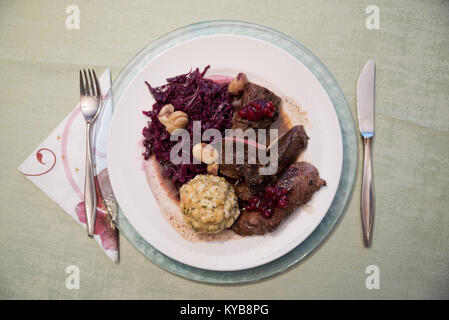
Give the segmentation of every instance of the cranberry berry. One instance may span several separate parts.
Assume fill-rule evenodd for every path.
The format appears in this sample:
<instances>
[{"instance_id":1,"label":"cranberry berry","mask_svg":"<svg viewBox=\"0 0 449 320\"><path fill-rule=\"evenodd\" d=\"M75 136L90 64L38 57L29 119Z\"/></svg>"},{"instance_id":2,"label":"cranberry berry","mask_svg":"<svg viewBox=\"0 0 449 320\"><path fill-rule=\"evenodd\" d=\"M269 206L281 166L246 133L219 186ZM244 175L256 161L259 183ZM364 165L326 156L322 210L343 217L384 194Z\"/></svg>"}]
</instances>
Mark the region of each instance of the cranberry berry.
<instances>
[{"instance_id":1,"label":"cranberry berry","mask_svg":"<svg viewBox=\"0 0 449 320\"><path fill-rule=\"evenodd\" d=\"M253 197L249 199L245 207L245 211L257 211L266 218L271 218L275 209L278 208L285 208L288 204L289 200L287 196L287 189L280 187L271 187L267 187L263 195Z\"/></svg>"},{"instance_id":2,"label":"cranberry berry","mask_svg":"<svg viewBox=\"0 0 449 320\"><path fill-rule=\"evenodd\" d=\"M272 102L267 100L260 99L258 100L254 100L249 103L239 111L239 117L247 119L250 121L258 121L264 118L272 118L275 113L275 107Z\"/></svg>"}]
</instances>

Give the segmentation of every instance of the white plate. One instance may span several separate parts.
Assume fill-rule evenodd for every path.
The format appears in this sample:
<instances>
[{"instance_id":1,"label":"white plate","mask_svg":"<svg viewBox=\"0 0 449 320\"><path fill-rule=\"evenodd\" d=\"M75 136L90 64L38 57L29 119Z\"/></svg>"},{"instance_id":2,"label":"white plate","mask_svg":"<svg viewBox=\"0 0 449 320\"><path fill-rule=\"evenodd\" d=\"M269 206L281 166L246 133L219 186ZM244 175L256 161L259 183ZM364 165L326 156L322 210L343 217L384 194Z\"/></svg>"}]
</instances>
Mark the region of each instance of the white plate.
<instances>
[{"instance_id":1,"label":"white plate","mask_svg":"<svg viewBox=\"0 0 449 320\"><path fill-rule=\"evenodd\" d=\"M162 253L185 264L202 269L225 271L240 270L254 267L273 261L293 249L306 239L322 220L330 206L337 190L341 172L343 155L341 131L336 113L329 97L317 79L302 63L285 51L271 44L254 38L235 35L214 35L196 38L179 44L166 50L152 60L132 79L115 107L108 143L108 164L110 180L119 205L131 224L146 241ZM233 76L239 72L245 72L251 81L268 87L278 94L290 97L299 103L306 112L311 125L305 128L310 138L308 147L302 157L317 167L321 177L327 181L327 186L316 192L308 205L308 209L300 208L290 216L272 233L262 236L255 236L221 242L191 242L181 237L168 223L159 209L142 168L141 131L149 119L141 114L144 109L148 110L154 101L144 82L148 81L153 87L164 84L166 78L188 72L191 68L202 67L211 64L207 75L219 74Z\"/></svg>"}]
</instances>

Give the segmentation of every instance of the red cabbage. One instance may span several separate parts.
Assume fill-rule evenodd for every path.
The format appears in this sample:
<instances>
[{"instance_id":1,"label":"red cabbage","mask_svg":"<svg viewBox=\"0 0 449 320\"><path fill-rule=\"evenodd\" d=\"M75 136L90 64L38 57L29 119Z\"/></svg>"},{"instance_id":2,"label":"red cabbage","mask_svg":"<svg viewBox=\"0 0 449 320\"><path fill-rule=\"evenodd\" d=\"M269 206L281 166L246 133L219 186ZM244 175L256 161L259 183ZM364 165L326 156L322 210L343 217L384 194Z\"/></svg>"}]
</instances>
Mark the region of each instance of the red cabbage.
<instances>
[{"instance_id":1,"label":"red cabbage","mask_svg":"<svg viewBox=\"0 0 449 320\"><path fill-rule=\"evenodd\" d=\"M173 164L170 160L170 150L178 142L170 140L170 134L159 120L158 115L162 107L168 104L172 104L176 111L183 111L189 116L189 123L187 129L190 135L190 151L192 150L193 138L193 121L201 121L202 132L210 128L218 129L224 136L224 130L230 128L233 115L232 97L228 91L228 83L217 83L203 77L210 66L207 66L201 73L199 69L167 79L167 84L154 88L149 83L145 82L155 101L151 110L142 112L151 119L142 132L144 139L143 144L145 148L143 155L146 161L153 154L162 167L164 176L171 179L176 188L179 188L198 174L203 174L207 172L207 166L203 164Z\"/></svg>"}]
</instances>

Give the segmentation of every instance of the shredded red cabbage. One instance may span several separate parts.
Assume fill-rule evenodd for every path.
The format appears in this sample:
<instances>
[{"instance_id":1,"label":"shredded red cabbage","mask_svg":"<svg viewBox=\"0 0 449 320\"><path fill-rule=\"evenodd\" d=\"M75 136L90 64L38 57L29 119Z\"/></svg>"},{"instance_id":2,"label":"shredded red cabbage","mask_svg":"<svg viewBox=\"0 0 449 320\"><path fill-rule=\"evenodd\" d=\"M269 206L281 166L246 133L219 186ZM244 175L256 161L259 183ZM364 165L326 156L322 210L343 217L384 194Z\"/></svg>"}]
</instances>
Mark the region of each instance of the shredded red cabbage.
<instances>
[{"instance_id":1,"label":"shredded red cabbage","mask_svg":"<svg viewBox=\"0 0 449 320\"><path fill-rule=\"evenodd\" d=\"M164 176L171 179L176 188L179 188L198 174L207 173L207 166L203 164L173 164L170 160L170 150L178 142L170 140L170 134L159 120L158 115L162 107L168 104L172 104L176 111L183 111L189 116L189 123L187 129L190 134L190 151L192 150L193 138L193 121L200 120L203 133L205 129L214 128L218 130L224 135L224 130L230 128L233 114L232 97L228 92L228 83L217 83L203 77L210 66L208 66L201 72L197 69L188 73L167 79L167 84L154 88L149 83L145 82L150 92L156 101L151 110L142 112L151 119L142 132L144 139L143 144L145 148L143 155L146 161L153 153L162 167Z\"/></svg>"}]
</instances>

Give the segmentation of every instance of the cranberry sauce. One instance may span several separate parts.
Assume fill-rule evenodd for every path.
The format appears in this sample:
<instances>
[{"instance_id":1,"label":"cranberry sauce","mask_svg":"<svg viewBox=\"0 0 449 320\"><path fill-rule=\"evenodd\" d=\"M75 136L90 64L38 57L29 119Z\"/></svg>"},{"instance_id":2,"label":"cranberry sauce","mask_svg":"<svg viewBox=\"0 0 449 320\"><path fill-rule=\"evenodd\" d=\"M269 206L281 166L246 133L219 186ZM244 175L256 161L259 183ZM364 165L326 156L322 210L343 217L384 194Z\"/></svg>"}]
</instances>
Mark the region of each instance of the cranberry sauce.
<instances>
[{"instance_id":1,"label":"cranberry sauce","mask_svg":"<svg viewBox=\"0 0 449 320\"><path fill-rule=\"evenodd\" d=\"M259 99L260 100L254 100L249 103L239 111L239 117L247 119L250 121L258 121L264 118L272 118L275 113L275 107L271 101Z\"/></svg>"},{"instance_id":2,"label":"cranberry sauce","mask_svg":"<svg viewBox=\"0 0 449 320\"><path fill-rule=\"evenodd\" d=\"M271 218L275 208L285 208L288 204L287 189L280 187L270 187L272 186L266 188L264 194L250 198L246 206L245 207L245 211L257 211L266 218Z\"/></svg>"}]
</instances>

